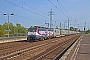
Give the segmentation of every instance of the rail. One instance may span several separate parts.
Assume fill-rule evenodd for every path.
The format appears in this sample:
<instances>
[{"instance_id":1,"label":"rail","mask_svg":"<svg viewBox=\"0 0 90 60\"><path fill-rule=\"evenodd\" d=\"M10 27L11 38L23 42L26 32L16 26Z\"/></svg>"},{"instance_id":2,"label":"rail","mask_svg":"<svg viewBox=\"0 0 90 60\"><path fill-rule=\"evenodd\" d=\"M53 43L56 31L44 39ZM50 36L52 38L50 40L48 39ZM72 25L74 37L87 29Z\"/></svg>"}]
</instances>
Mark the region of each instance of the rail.
<instances>
[{"instance_id":1,"label":"rail","mask_svg":"<svg viewBox=\"0 0 90 60\"><path fill-rule=\"evenodd\" d=\"M44 54L45 54L38 57L35 60L40 60L45 58L45 59L48 59L49 58L49 59L52 59L52 60L59 60L61 56L66 52L69 47L72 46L73 43L75 42L80 36L76 38L75 36L73 39L70 39L70 40L66 41L59 46L53 49L51 49L51 50ZM66 48L64 48L64 50L61 51L61 54L60 51L59 51L59 54L56 55L55 57L48 57L48 58L45 58L45 57L47 57L47 56L54 56L55 54L54 54L54 51L58 51L60 49L60 47L64 46L64 45L67 45L67 47ZM58 52L55 52L58 53ZM54 54L54 55L51 54ZM75 39L73 40L73 39ZM72 41L71 40L72 40ZM68 43L68 44L67 43ZM52 53L53 52L53 53Z\"/></svg>"},{"instance_id":2,"label":"rail","mask_svg":"<svg viewBox=\"0 0 90 60\"><path fill-rule=\"evenodd\" d=\"M28 59L32 60L36 60L34 59L38 60L45 56L46 54L47 56L45 57L49 56L53 56L48 58L53 59L51 58L56 59L58 58L58 55L57 55L59 49L57 48L59 47L63 47L61 48L60 49L59 54L61 50L62 52L62 49L66 47L66 43L69 47L68 43L69 45L70 41L73 42L71 41L75 41L71 39L73 38L71 37L73 37L74 40L74 37L76 36L72 35L74 36L68 36L67 36L63 38L64 37L58 38L57 38L50 40L43 41L37 42L35 42L31 43L33 42L24 41L24 42L21 43L21 42L15 43L17 42L12 42L16 44L13 44L13 46L11 46L11 48L8 48L7 46L7 50L5 46L4 50L1 50L0 53L1 51L0 58L0 59L4 60L2 59L8 59L12 60L16 59L17 60L18 59L23 60L21 59L26 60L30 60ZM55 56L52 54L55 53ZM52 52L53 50L53 53L51 53L49 52ZM52 55L49 55L49 53L50 53ZM6 52L1 52L4 51ZM66 38L68 37L68 39ZM68 40L69 38L70 40ZM56 50L57 52L55 52ZM22 44L23 43L23 44L22 46ZM10 47L9 45L8 46Z\"/></svg>"}]
</instances>

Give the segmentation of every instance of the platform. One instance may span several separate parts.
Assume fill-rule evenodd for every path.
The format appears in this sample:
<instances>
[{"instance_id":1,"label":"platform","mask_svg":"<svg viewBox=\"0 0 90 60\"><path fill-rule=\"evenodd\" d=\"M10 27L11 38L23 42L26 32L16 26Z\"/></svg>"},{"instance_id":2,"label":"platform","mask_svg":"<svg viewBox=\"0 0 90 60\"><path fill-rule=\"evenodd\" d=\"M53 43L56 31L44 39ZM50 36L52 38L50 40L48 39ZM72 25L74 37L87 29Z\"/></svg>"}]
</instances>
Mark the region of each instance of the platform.
<instances>
[{"instance_id":1,"label":"platform","mask_svg":"<svg viewBox=\"0 0 90 60\"><path fill-rule=\"evenodd\" d=\"M79 42L72 50L69 54L67 58L63 60L90 60L90 35L83 35L81 38L81 40Z\"/></svg>"},{"instance_id":2,"label":"platform","mask_svg":"<svg viewBox=\"0 0 90 60\"><path fill-rule=\"evenodd\" d=\"M80 44L80 48L79 49L76 57L75 60L90 60L90 35L84 35L82 38L82 40Z\"/></svg>"}]
</instances>

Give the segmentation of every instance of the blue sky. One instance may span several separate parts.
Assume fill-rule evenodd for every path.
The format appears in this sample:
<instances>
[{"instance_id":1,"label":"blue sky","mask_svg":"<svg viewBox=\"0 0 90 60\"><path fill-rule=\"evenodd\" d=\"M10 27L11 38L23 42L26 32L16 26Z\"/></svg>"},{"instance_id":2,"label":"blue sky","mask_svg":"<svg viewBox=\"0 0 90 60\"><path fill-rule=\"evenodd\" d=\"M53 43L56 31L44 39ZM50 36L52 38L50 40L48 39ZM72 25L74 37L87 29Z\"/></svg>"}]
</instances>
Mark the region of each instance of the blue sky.
<instances>
[{"instance_id":1,"label":"blue sky","mask_svg":"<svg viewBox=\"0 0 90 60\"><path fill-rule=\"evenodd\" d=\"M14 16L12 16L10 15L10 22L11 22L15 25L16 23L20 23L23 26L27 28L33 25L45 25L45 20L48 24L50 21L49 11L50 11L52 7L53 13L54 14L56 14L52 16L52 20L53 26L54 27L60 24L61 21L62 27L64 27L64 25L67 26L67 22L68 18L70 19L70 26L77 27L78 27L83 30L83 27L85 24L86 21L86 28L89 29L90 29L90 6L89 8L90 4L90 0L0 0L0 24L5 24L3 23L8 21L8 17L3 15L5 12L8 16L9 14L14 13ZM66 20L66 23L63 22L65 22ZM68 17L66 17L67 15Z\"/></svg>"}]
</instances>

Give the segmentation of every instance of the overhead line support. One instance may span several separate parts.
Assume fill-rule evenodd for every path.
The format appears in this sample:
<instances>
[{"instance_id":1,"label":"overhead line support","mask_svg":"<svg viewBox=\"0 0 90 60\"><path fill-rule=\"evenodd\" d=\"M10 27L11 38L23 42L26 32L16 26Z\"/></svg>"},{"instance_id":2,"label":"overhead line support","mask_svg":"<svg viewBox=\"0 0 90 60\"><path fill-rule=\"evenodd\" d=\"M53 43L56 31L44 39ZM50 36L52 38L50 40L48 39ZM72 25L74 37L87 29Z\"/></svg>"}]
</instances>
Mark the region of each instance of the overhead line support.
<instances>
[{"instance_id":1,"label":"overhead line support","mask_svg":"<svg viewBox=\"0 0 90 60\"><path fill-rule=\"evenodd\" d=\"M51 14L49 14L50 16L50 28L52 28L52 15L55 15L51 13L53 13L52 8L51 9L49 13Z\"/></svg>"}]
</instances>

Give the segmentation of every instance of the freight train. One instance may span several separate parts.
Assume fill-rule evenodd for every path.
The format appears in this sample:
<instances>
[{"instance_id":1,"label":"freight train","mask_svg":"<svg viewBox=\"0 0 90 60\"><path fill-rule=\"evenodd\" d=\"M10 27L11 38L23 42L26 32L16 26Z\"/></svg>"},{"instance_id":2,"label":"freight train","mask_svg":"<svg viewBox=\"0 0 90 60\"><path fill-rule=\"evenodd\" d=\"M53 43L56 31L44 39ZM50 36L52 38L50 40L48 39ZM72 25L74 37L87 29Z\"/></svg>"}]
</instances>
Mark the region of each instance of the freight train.
<instances>
[{"instance_id":1,"label":"freight train","mask_svg":"<svg viewBox=\"0 0 90 60\"><path fill-rule=\"evenodd\" d=\"M64 36L72 34L77 34L79 32L71 31L62 29L52 28L48 28L39 26L35 26L33 27L28 29L28 31L27 40L32 41L44 40L57 37Z\"/></svg>"}]
</instances>

